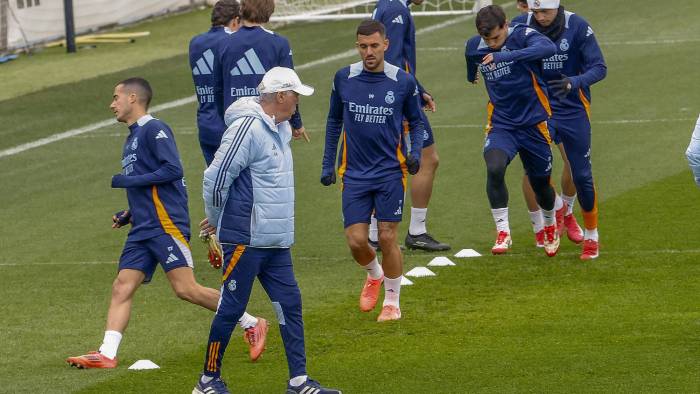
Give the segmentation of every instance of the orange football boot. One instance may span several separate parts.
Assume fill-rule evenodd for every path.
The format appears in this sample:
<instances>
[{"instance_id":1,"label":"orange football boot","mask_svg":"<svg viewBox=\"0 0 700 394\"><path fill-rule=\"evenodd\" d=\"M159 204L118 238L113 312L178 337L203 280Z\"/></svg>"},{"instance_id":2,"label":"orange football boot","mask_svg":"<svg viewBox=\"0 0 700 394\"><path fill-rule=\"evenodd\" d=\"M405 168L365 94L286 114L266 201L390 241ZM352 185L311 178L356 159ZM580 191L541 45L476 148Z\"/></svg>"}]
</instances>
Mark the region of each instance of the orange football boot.
<instances>
[{"instance_id":1,"label":"orange football boot","mask_svg":"<svg viewBox=\"0 0 700 394\"><path fill-rule=\"evenodd\" d=\"M377 319L378 322L390 321L395 320L399 320L401 317L401 313L400 308L392 305L384 305L381 312Z\"/></svg>"},{"instance_id":2,"label":"orange football boot","mask_svg":"<svg viewBox=\"0 0 700 394\"><path fill-rule=\"evenodd\" d=\"M376 305L381 287L381 286L384 279L383 275L380 279L373 279L368 276L361 292L359 303L360 305L360 310L364 312L368 312L374 309Z\"/></svg>"},{"instance_id":3,"label":"orange football boot","mask_svg":"<svg viewBox=\"0 0 700 394\"><path fill-rule=\"evenodd\" d=\"M80 369L87 369L98 368L107 369L116 368L118 363L117 358L111 359L107 357L96 351L92 351L87 354L75 357L70 357L65 360L71 366L76 367Z\"/></svg>"},{"instance_id":4,"label":"orange football boot","mask_svg":"<svg viewBox=\"0 0 700 394\"><path fill-rule=\"evenodd\" d=\"M268 331L268 323L266 319L262 318L258 318L258 322L256 326L246 329L244 335L244 340L249 344L249 356L252 362L258 361L265 349L267 333Z\"/></svg>"}]
</instances>

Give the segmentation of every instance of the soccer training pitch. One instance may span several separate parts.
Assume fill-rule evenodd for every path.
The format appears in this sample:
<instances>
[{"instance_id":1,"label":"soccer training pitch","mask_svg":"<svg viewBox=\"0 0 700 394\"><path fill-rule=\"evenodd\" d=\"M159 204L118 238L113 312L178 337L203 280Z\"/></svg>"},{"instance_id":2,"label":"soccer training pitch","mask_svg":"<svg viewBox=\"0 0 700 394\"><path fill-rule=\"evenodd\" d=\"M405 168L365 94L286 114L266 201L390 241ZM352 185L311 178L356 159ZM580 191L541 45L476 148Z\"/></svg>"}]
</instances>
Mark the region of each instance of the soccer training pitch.
<instances>
[{"instance_id":1,"label":"soccer training pitch","mask_svg":"<svg viewBox=\"0 0 700 394\"><path fill-rule=\"evenodd\" d=\"M683 155L700 108L700 15L696 0L651 1L570 0L561 2L591 23L608 63L608 78L592 88L593 166L600 206L601 256L596 261L581 263L579 246L562 239L562 249L553 259L537 249L520 188L523 171L518 159L508 169L513 248L506 256L491 256L488 252L496 236L485 192L485 167L481 155L487 106L483 84L472 86L465 81L464 41L476 33L471 16L418 19L418 79L437 98L438 112L430 116L441 161L428 216L428 231L453 246L451 257L456 267L435 267L438 276L414 279L414 285L402 288L402 320L388 324L376 324L376 313L360 313L356 304L365 275L354 263L344 242L339 187L325 188L319 183L330 84L336 69L359 60L352 54L356 21L287 25L279 31L291 40L295 63L304 82L316 87L316 95L301 100L301 113L312 142L294 141L296 196L295 272L303 295L309 376L346 393L599 392L700 392L700 197ZM194 95L186 47L192 36L209 28L209 9L153 20L128 28L129 31L151 30L151 36L128 45L101 46L69 56L55 48L0 66L0 392L153 393L190 393L202 369L212 313L176 299L160 268L152 283L138 290L115 370L73 370L63 360L98 348L102 338L112 282L127 230L111 230L111 214L127 207L124 191L110 189L110 176L120 171L122 143L128 131L121 123L74 132L72 137L46 141L40 139L112 118L108 109L114 83L133 75L147 78L155 88L154 106ZM273 310L257 284L248 311L272 320L267 351L261 360L250 363L239 327L235 330L223 365L223 376L233 393L281 393L286 386L287 366ZM172 126L184 165L194 224L203 217L200 183L205 169L197 138L194 102L172 107L154 114ZM206 263L205 248L195 239L192 242L198 282L218 288L221 274ZM438 253L405 252L405 270L426 265ZM151 359L162 368L153 371L131 371L126 368L139 359ZM485 255L470 259L452 258L460 248L473 248ZM562 172L555 150L556 185ZM408 213L399 234L406 236ZM507 15L515 16L513 0ZM22 149L39 140L38 147Z\"/></svg>"}]
</instances>

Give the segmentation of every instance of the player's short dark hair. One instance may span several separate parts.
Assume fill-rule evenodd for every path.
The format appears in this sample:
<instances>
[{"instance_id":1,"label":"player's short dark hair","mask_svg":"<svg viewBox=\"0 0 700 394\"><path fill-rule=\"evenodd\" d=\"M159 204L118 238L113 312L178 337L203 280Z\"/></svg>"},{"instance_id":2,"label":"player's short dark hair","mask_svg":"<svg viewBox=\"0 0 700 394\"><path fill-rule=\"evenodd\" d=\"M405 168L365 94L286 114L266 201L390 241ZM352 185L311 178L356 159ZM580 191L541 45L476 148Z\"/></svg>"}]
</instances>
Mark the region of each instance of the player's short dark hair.
<instances>
[{"instance_id":1,"label":"player's short dark hair","mask_svg":"<svg viewBox=\"0 0 700 394\"><path fill-rule=\"evenodd\" d=\"M526 0L517 0L517 3L522 4L520 5L528 6L528 1Z\"/></svg>"},{"instance_id":2,"label":"player's short dark hair","mask_svg":"<svg viewBox=\"0 0 700 394\"><path fill-rule=\"evenodd\" d=\"M275 5L274 0L241 0L241 9L240 13L241 19L254 23L262 24L268 22L275 9Z\"/></svg>"},{"instance_id":3,"label":"player's short dark hair","mask_svg":"<svg viewBox=\"0 0 700 394\"><path fill-rule=\"evenodd\" d=\"M227 25L234 19L240 16L240 3L236 0L218 0L215 4L212 10L211 18L211 22L212 26L223 26Z\"/></svg>"},{"instance_id":4,"label":"player's short dark hair","mask_svg":"<svg viewBox=\"0 0 700 394\"><path fill-rule=\"evenodd\" d=\"M490 5L481 9L477 14L475 22L478 33L482 36L489 36L490 34L495 28L502 27L506 24L506 16L504 11L499 5Z\"/></svg>"},{"instance_id":5,"label":"player's short dark hair","mask_svg":"<svg viewBox=\"0 0 700 394\"><path fill-rule=\"evenodd\" d=\"M148 81L143 78L139 77L134 77L123 80L116 85L122 85L128 90L135 93L139 99L140 102L144 104L146 108L148 108L153 96L153 92L151 87Z\"/></svg>"},{"instance_id":6,"label":"player's short dark hair","mask_svg":"<svg viewBox=\"0 0 700 394\"><path fill-rule=\"evenodd\" d=\"M370 19L365 19L358 26L356 34L358 35L369 36L375 33L379 32L382 37L386 37L385 26L380 22L376 20Z\"/></svg>"}]
</instances>

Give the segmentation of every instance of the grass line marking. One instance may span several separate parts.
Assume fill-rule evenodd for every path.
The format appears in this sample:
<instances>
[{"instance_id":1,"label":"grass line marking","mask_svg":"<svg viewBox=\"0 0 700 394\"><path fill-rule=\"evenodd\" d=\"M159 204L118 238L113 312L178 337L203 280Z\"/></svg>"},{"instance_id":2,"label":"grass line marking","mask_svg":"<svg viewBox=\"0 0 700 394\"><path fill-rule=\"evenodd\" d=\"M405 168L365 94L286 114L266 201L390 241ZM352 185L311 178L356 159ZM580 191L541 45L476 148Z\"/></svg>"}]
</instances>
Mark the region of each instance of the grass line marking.
<instances>
[{"instance_id":1,"label":"grass line marking","mask_svg":"<svg viewBox=\"0 0 700 394\"><path fill-rule=\"evenodd\" d=\"M58 133L33 141L0 151L0 158L12 156L29 150L100 129L117 123L115 119L108 119L78 128ZM299 71L330 63L339 60L351 57L356 56L357 51L353 49L296 66L295 69ZM466 21L474 17L474 15L467 15L448 20L440 23L422 28L416 31L416 35L421 35L425 34ZM152 113L174 108L196 102L196 96L191 96L164 103L153 107L150 111Z\"/></svg>"}]
</instances>

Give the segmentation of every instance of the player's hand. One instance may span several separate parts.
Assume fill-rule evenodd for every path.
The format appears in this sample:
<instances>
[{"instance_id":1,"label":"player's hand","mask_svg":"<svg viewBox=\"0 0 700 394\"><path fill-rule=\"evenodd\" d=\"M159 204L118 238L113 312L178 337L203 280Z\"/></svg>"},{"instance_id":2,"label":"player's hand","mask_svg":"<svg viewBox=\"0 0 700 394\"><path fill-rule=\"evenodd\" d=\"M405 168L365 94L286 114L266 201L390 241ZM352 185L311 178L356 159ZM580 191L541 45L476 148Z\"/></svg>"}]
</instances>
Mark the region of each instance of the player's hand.
<instances>
[{"instance_id":1,"label":"player's hand","mask_svg":"<svg viewBox=\"0 0 700 394\"><path fill-rule=\"evenodd\" d=\"M292 129L292 135L293 139L297 140L303 138L306 142L310 142L310 139L308 135L305 130L305 129L304 125L298 129Z\"/></svg>"},{"instance_id":2,"label":"player's hand","mask_svg":"<svg viewBox=\"0 0 700 394\"><path fill-rule=\"evenodd\" d=\"M561 74L561 79L548 81L548 84L551 91L555 96L563 98L567 96L571 91L573 87L571 80L565 75Z\"/></svg>"},{"instance_id":3,"label":"player's hand","mask_svg":"<svg viewBox=\"0 0 700 394\"><path fill-rule=\"evenodd\" d=\"M422 92L422 97L425 103L424 109L432 112L436 112L436 104L434 99L433 96L426 92Z\"/></svg>"},{"instance_id":4,"label":"player's hand","mask_svg":"<svg viewBox=\"0 0 700 394\"><path fill-rule=\"evenodd\" d=\"M200 238L202 239L211 235L214 235L216 232L216 228L208 223L208 218L206 218L201 221L199 225L200 227Z\"/></svg>"},{"instance_id":5,"label":"player's hand","mask_svg":"<svg viewBox=\"0 0 700 394\"><path fill-rule=\"evenodd\" d=\"M129 210L123 210L114 214L112 218L113 224L112 223L112 228L119 228L124 226L130 223L131 219L131 214Z\"/></svg>"},{"instance_id":6,"label":"player's hand","mask_svg":"<svg viewBox=\"0 0 700 394\"><path fill-rule=\"evenodd\" d=\"M324 169L321 176L320 181L324 186L329 186L336 183L336 175L334 169L330 168L332 169Z\"/></svg>"},{"instance_id":7,"label":"player's hand","mask_svg":"<svg viewBox=\"0 0 700 394\"><path fill-rule=\"evenodd\" d=\"M480 78L480 74L477 72L475 75L474 80L470 82L475 85L479 83Z\"/></svg>"},{"instance_id":8,"label":"player's hand","mask_svg":"<svg viewBox=\"0 0 700 394\"><path fill-rule=\"evenodd\" d=\"M494 62L494 57L493 53L489 53L482 58L482 65L486 65L490 64Z\"/></svg>"},{"instance_id":9,"label":"player's hand","mask_svg":"<svg viewBox=\"0 0 700 394\"><path fill-rule=\"evenodd\" d=\"M409 174L414 175L418 172L420 168L420 164L419 160L414 157L412 156L414 155L409 154L405 161Z\"/></svg>"}]
</instances>

